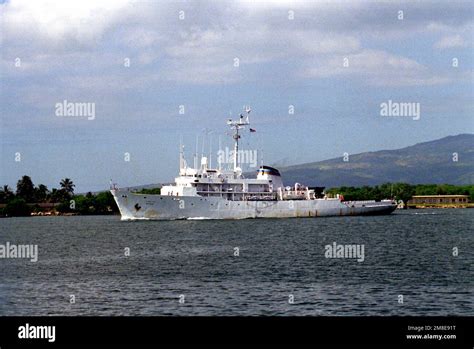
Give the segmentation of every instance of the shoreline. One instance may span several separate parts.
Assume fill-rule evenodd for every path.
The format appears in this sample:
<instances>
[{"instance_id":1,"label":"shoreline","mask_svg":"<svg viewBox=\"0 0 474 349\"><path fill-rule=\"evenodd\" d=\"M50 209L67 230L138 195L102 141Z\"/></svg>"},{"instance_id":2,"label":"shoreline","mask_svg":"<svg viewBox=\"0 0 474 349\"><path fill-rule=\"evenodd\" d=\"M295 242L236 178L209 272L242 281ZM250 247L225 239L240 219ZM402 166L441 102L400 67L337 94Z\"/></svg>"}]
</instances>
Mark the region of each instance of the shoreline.
<instances>
[{"instance_id":1,"label":"shoreline","mask_svg":"<svg viewBox=\"0 0 474 349\"><path fill-rule=\"evenodd\" d=\"M41 211L39 212L33 212L29 215L21 216L12 216L0 215L0 218L26 217L51 217L74 216L120 216L120 213L112 212L105 214L82 214L78 212L66 212L62 213L57 211L47 211L45 212ZM425 206L421 205L412 206L407 208L399 208L393 212L402 211L416 210L435 209L474 209L474 204L462 205L463 206L447 205L426 205Z\"/></svg>"}]
</instances>

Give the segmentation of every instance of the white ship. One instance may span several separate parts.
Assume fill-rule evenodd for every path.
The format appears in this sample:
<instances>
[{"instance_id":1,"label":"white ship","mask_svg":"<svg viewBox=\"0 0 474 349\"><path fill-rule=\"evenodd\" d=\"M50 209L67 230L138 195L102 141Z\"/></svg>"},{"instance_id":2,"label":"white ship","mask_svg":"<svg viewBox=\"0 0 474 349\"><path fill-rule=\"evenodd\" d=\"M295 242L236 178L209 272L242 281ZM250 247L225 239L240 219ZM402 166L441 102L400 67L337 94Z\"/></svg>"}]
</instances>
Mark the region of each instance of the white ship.
<instances>
[{"instance_id":1,"label":"white ship","mask_svg":"<svg viewBox=\"0 0 474 349\"><path fill-rule=\"evenodd\" d=\"M163 186L160 195L141 194L119 189L112 184L111 192L119 208L122 220L138 220L215 219L276 218L311 217L391 214L398 206L393 200L371 201L345 201L339 194L334 198L321 195L314 190L298 183L291 186L284 186L279 170L272 167L262 165L258 170L256 178L245 178L239 165L239 147L240 131L250 124L249 119L250 108L246 108L246 117L242 113L237 121L229 120L227 123L234 132L233 169L209 168L207 157L201 156L199 169L196 160L194 168L188 167L184 157L183 147L181 145L179 162L180 168L174 184Z\"/></svg>"}]
</instances>

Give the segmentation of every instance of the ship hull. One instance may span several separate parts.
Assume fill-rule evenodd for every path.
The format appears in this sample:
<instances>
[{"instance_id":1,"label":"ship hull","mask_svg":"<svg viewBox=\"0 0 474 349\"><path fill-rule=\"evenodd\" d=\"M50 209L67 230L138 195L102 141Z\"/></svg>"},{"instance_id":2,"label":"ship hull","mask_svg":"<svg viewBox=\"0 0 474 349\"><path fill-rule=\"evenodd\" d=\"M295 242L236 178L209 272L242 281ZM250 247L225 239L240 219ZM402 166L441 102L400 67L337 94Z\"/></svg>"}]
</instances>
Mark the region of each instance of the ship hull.
<instances>
[{"instance_id":1,"label":"ship hull","mask_svg":"<svg viewBox=\"0 0 474 349\"><path fill-rule=\"evenodd\" d=\"M112 190L112 193L121 213L122 220L165 220L188 219L237 219L260 218L285 218L339 216L377 215L391 214L397 206L394 202L388 201L377 202L373 201L366 201L342 202L336 199L293 200L269 201L233 201L220 198L194 196L180 197L174 196L139 194L126 191Z\"/></svg>"}]
</instances>

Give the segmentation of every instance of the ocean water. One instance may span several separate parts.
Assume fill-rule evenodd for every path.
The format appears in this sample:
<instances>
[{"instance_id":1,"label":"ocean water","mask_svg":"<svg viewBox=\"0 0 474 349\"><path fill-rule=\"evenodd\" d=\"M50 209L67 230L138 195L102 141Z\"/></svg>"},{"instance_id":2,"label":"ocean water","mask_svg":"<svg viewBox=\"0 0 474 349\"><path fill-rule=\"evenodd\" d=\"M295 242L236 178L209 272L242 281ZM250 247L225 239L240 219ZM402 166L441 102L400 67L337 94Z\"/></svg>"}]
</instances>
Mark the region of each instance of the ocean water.
<instances>
[{"instance_id":1,"label":"ocean water","mask_svg":"<svg viewBox=\"0 0 474 349\"><path fill-rule=\"evenodd\" d=\"M234 221L153 221L121 222L118 216L41 217L0 219L0 244L38 244L38 261L34 263L27 259L0 259L0 315L284 315L341 315L474 315L474 209L398 211L389 216L246 220ZM364 261L351 258L326 258L326 245L339 244L356 244L364 247ZM71 303L71 295L75 296L75 303ZM124 255L128 247L130 256Z\"/></svg>"}]
</instances>

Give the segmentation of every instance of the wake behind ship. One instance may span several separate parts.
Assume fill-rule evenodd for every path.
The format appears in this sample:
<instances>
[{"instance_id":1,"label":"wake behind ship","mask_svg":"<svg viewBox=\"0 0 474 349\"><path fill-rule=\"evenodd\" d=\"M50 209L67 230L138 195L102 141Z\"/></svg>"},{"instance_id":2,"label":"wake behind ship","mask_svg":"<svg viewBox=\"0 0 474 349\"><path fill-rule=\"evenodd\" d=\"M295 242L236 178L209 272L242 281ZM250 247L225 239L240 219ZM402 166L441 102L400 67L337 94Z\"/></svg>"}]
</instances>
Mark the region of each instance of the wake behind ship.
<instances>
[{"instance_id":1,"label":"wake behind ship","mask_svg":"<svg viewBox=\"0 0 474 349\"><path fill-rule=\"evenodd\" d=\"M245 178L238 162L240 131L250 124L249 119L250 108L246 108L246 118L242 113L237 121L229 120L227 123L233 131L234 146L233 157L233 169L209 168L207 157L201 157L199 169L196 160L194 168L189 167L185 161L182 145L180 151L180 168L174 184L162 187L160 195L141 194L119 189L113 184L111 191L120 211L122 220L148 219L153 220L197 219L234 219L257 218L283 218L391 214L397 206L393 200L371 201L346 201L339 195L335 198L320 195L314 190L298 183L293 186L284 186L279 170L269 166L260 166L256 178Z\"/></svg>"}]
</instances>

